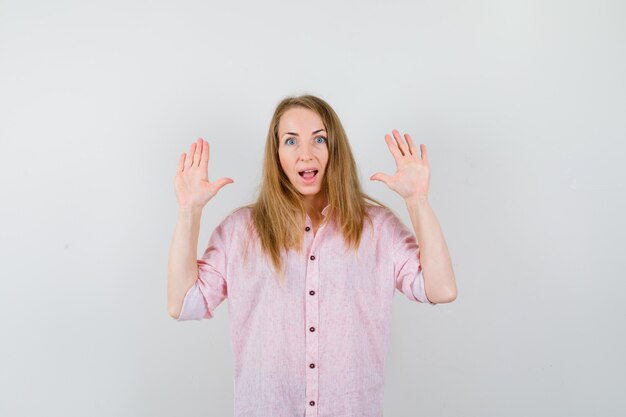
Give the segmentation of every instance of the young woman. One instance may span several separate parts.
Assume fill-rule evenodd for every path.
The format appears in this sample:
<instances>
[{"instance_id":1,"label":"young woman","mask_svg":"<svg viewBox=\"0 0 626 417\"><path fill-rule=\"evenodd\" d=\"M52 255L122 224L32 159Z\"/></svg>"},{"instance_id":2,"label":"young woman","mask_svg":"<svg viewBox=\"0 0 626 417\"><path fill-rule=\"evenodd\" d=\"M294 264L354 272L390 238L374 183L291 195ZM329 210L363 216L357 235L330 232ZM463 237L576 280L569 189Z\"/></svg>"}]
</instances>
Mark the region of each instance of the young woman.
<instances>
[{"instance_id":1,"label":"young woman","mask_svg":"<svg viewBox=\"0 0 626 417\"><path fill-rule=\"evenodd\" d=\"M209 144L201 139L191 145L190 152L181 154L174 182L180 211L169 255L168 290L169 315L178 320L210 319L220 303L227 298L234 362L234 394L235 416L258 417L329 416L382 416L385 357L389 340L392 300L396 288L412 301L433 304L453 302L458 291L445 239L428 201L430 169L425 145L420 146L421 156L407 133L403 139L396 130L384 138L398 168L394 176L376 172L370 179L382 181L404 199L416 234L411 233L392 211L363 192L347 137L336 113L323 99L310 95L286 98L279 103L271 120L266 143L260 194L255 203L235 210L216 227L201 259L196 259L200 219L203 207L224 185L234 182L230 178L208 181Z\"/></svg>"}]
</instances>

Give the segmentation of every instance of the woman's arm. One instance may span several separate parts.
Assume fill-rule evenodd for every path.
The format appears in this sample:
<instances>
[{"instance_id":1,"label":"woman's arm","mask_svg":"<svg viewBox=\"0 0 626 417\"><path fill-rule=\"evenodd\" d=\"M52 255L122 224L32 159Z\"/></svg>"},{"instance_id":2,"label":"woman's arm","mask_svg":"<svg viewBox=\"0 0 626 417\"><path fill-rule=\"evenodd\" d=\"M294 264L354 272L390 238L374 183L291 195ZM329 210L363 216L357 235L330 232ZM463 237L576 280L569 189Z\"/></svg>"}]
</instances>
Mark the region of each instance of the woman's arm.
<instances>
[{"instance_id":1,"label":"woman's arm","mask_svg":"<svg viewBox=\"0 0 626 417\"><path fill-rule=\"evenodd\" d=\"M430 166L425 145L420 143L421 158L410 136L406 133L404 142L398 131L393 129L393 138L389 135L385 135L385 141L396 162L397 170L393 176L382 173L375 173L369 179L382 181L405 200L420 250L420 260L425 283L425 289L429 300L434 303L444 303L454 301L457 295L457 289L450 257L444 237L434 212L428 202L428 195L430 179Z\"/></svg>"},{"instance_id":2,"label":"woman's arm","mask_svg":"<svg viewBox=\"0 0 626 417\"><path fill-rule=\"evenodd\" d=\"M187 292L195 283L198 276L197 247L202 209L217 193L224 185L234 182L231 178L224 177L212 182L208 179L209 143L200 137L190 148L189 154L182 153L179 158L175 179L175 188L176 196L179 206L178 219L170 248L169 257L167 283L167 293L168 313L174 318L179 318L185 296Z\"/></svg>"},{"instance_id":3,"label":"woman's arm","mask_svg":"<svg viewBox=\"0 0 626 417\"><path fill-rule=\"evenodd\" d=\"M434 212L426 198L412 198L405 201L420 250L420 263L422 268L426 293L429 300L434 303L445 303L454 301L457 296L457 288L451 260L445 239L438 221Z\"/></svg>"},{"instance_id":4,"label":"woman's arm","mask_svg":"<svg viewBox=\"0 0 626 417\"><path fill-rule=\"evenodd\" d=\"M194 284L198 276L197 253L197 248L202 208L191 207L193 208L180 208L178 214L178 218L171 244L169 254L167 281L167 295L168 311L171 317L178 319L181 311L183 301L187 292Z\"/></svg>"}]
</instances>

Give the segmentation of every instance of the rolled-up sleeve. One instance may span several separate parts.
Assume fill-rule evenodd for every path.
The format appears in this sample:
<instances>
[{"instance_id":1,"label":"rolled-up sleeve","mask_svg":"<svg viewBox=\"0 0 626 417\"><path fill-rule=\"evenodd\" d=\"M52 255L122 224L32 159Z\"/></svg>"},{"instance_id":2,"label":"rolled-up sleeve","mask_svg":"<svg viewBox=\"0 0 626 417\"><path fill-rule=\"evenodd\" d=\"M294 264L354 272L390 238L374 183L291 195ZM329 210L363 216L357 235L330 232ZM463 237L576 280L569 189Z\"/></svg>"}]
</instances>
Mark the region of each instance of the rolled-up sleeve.
<instances>
[{"instance_id":1,"label":"rolled-up sleeve","mask_svg":"<svg viewBox=\"0 0 626 417\"><path fill-rule=\"evenodd\" d=\"M425 290L425 283L421 265L419 260L420 254L419 246L413 233L393 214L391 216L391 224L393 240L393 253L395 282L396 288L406 296L409 300L422 303L427 303L431 305L437 305L428 300Z\"/></svg>"},{"instance_id":2,"label":"rolled-up sleeve","mask_svg":"<svg viewBox=\"0 0 626 417\"><path fill-rule=\"evenodd\" d=\"M228 230L229 217L217 226L210 237L208 245L201 259L197 259L198 275L196 282L186 293L178 321L209 319L213 317L213 312L227 296L227 276Z\"/></svg>"}]
</instances>

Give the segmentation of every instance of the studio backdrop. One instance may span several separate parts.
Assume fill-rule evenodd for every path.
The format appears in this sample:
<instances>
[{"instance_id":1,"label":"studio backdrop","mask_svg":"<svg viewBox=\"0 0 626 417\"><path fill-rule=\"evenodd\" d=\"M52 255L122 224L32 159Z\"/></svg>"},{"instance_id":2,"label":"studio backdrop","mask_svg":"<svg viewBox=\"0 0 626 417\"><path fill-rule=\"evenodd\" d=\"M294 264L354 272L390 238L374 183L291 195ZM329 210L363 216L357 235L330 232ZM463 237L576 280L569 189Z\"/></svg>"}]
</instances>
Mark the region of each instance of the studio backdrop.
<instances>
[{"instance_id":1,"label":"studio backdrop","mask_svg":"<svg viewBox=\"0 0 626 417\"><path fill-rule=\"evenodd\" d=\"M323 98L336 110L348 134L364 191L390 206L408 227L411 223L402 199L382 183L368 180L376 172L396 172L383 136L396 129L428 147L431 166L430 201L446 237L459 289L456 301L433 306L412 302L396 291L385 385L386 417L626 416L625 315L624 291L626 104L626 5L620 1L344 1L288 2L0 0L0 339L0 416L101 417L230 416L233 411L233 367L226 299L210 320L178 322L168 315L166 296L167 259L178 210L173 182L179 155L200 136L210 143L209 179L234 178L203 210L197 257L201 256L216 225L235 208L255 201L260 183L263 148L274 106L285 96L309 93Z\"/></svg>"}]
</instances>

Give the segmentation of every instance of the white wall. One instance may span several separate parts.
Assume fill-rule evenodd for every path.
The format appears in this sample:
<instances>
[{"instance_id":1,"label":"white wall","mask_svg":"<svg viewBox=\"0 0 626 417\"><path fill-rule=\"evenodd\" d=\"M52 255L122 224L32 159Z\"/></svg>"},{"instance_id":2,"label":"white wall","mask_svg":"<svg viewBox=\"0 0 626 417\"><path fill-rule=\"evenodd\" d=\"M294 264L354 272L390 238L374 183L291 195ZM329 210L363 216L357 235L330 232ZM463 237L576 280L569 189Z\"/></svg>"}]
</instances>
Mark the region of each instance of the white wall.
<instances>
[{"instance_id":1,"label":"white wall","mask_svg":"<svg viewBox=\"0 0 626 417\"><path fill-rule=\"evenodd\" d=\"M368 177L376 171L394 172L394 164L382 137L396 128L428 146L432 166L431 203L440 221L453 258L459 292L457 301L432 307L415 304L396 294L391 346L387 364L385 411L388 416L512 417L517 416L623 416L626 412L624 272L626 111L626 3L619 1L386 1L316 2L102 1L0 1L0 175L2 198L0 244L0 416L232 416L232 361L226 304L220 305L213 320L177 322L167 315L165 282L168 250L178 210L172 183L178 158L199 135L211 142L210 178L234 178L205 209L200 236L199 257L214 226L233 208L253 200L261 168L261 153L273 107L286 95L309 92L323 97L336 109L349 135L366 191L388 203L410 223L402 198Z\"/></svg>"}]
</instances>

